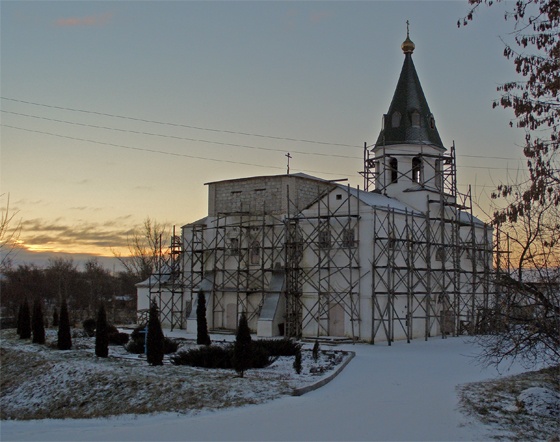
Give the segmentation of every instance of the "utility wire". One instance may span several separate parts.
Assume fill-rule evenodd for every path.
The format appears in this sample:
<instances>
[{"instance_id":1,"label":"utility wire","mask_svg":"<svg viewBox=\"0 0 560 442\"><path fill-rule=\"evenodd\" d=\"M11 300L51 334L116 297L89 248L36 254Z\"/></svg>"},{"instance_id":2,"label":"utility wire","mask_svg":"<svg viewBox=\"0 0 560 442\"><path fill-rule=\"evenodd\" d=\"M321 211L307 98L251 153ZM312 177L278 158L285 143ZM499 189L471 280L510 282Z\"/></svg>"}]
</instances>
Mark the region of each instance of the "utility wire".
<instances>
[{"instance_id":1,"label":"utility wire","mask_svg":"<svg viewBox=\"0 0 560 442\"><path fill-rule=\"evenodd\" d=\"M315 141L251 133L218 129L206 128L182 124L143 119L133 117L79 109L50 105L5 97L0 97L4 100L37 106L97 115L168 126L188 128L213 132L250 136L280 140L344 147L363 148L359 146L346 144ZM62 123L94 128L139 134L144 135L177 139L182 140L238 147L262 150L284 152L286 149L278 149L268 148L238 144L226 143L161 134L137 131L73 122L65 120L61 120L2 110L0 112L32 118L40 119ZM523 158L489 156L461 154L455 154L459 157L487 159L510 160L521 161ZM292 152L298 154L360 159L362 157L321 153L314 153L290 150ZM479 166L457 166L475 168ZM372 145L366 147L369 149Z\"/></svg>"},{"instance_id":2,"label":"utility wire","mask_svg":"<svg viewBox=\"0 0 560 442\"><path fill-rule=\"evenodd\" d=\"M13 129L57 137L77 141L86 142L113 147L159 154L209 161L226 163L253 166L263 168L285 170L285 167L269 166L259 164L243 162L221 159L217 159L197 156L178 153L162 151L153 149L136 147L104 142L58 134L13 126L12 125L0 124L0 126ZM302 172L317 173L340 177L353 175L355 173L338 173L301 169ZM477 188L490 188L494 189L498 186L493 185L469 184L458 183L458 186L468 186L470 185Z\"/></svg>"},{"instance_id":3,"label":"utility wire","mask_svg":"<svg viewBox=\"0 0 560 442\"><path fill-rule=\"evenodd\" d=\"M285 167L270 166L252 163L229 160L204 157L197 156L179 153L169 152L146 148L142 148L118 144L98 141L94 140L76 137L30 129L13 126L11 125L1 124L0 126L13 129L57 137L77 141L87 142L102 145L138 151L141 151L166 155L180 157L233 164L245 165L271 169L278 169L285 170ZM324 174L338 176L345 175L342 173L337 173L302 169L303 172L319 173Z\"/></svg>"},{"instance_id":4,"label":"utility wire","mask_svg":"<svg viewBox=\"0 0 560 442\"><path fill-rule=\"evenodd\" d=\"M277 169L283 169L283 167L258 165L253 163L246 163L213 158L199 157L192 155L182 154L152 149L147 149L105 142L59 134L3 124L2 126L18 130L46 135L73 140L99 144L103 145L150 152L168 155L183 156L187 158L194 158L204 160L222 162L229 162L235 164L240 164L251 165L259 167L271 167ZM250 146L240 144L224 143L216 141L200 140L192 138L177 137L173 135L155 134L147 132L131 131L127 129L121 129L82 123L75 123L51 118L41 117L2 110L1 112L16 115L63 123L72 124L99 129L104 129L130 133L177 139L203 143L216 144L222 146L228 146L262 150L276 152L286 152L282 149L272 149L264 147ZM356 157L348 155L334 155L319 153L296 151L291 150L290 152L305 155L315 155L348 159L363 159L360 157ZM503 167L471 166L457 165L457 169L475 169L498 170L509 170L509 168ZM341 175L332 172L312 171L307 171L315 173L325 173L329 175Z\"/></svg>"},{"instance_id":5,"label":"utility wire","mask_svg":"<svg viewBox=\"0 0 560 442\"><path fill-rule=\"evenodd\" d=\"M364 148L360 146L336 143L325 142L309 140L259 134L253 133L226 130L201 127L183 124L158 121L126 116L93 111L59 106L50 105L22 100L5 97L0 97L1 99L9 101L37 106L50 108L69 111L103 116L141 122L176 127L180 127L193 129L212 132L223 133L273 139L287 141L325 145L337 146L341 147Z\"/></svg>"},{"instance_id":6,"label":"utility wire","mask_svg":"<svg viewBox=\"0 0 560 442\"><path fill-rule=\"evenodd\" d=\"M211 144L260 150L269 151L281 152L285 153L286 149L267 148L263 147L239 144L221 142L183 137L170 135L139 131L89 124L56 119L4 110L0 110L2 113L54 122L79 126L120 132L165 138ZM298 151L290 149L290 152L305 155L312 155L343 158L354 158L358 159L362 157L355 157L344 155Z\"/></svg>"}]
</instances>

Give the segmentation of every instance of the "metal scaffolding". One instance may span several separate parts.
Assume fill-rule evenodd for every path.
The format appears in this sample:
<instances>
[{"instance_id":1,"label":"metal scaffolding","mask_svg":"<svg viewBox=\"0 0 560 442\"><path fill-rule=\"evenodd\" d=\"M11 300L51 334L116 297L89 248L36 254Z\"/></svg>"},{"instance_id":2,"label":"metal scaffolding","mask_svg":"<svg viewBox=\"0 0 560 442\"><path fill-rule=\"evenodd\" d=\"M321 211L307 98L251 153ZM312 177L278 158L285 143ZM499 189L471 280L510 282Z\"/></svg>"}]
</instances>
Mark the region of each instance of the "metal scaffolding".
<instances>
[{"instance_id":1,"label":"metal scaffolding","mask_svg":"<svg viewBox=\"0 0 560 442\"><path fill-rule=\"evenodd\" d=\"M476 332L485 328L485 313L492 304L492 233L488 226L473 217L471 192L460 194L457 189L454 145L448 153L434 154L432 150L420 148L410 170L394 170L401 176L416 183L425 196L425 210L419 211L405 205L381 206L371 196L387 194L388 184L377 182L389 159L402 154L379 149L377 157L372 157L364 145L364 191L316 179L309 203L300 208L297 189L285 188L286 202L282 211L267 210L266 203L247 211L240 202L238 211L221 212L218 207L212 215L184 227L181 238L174 235L169 251L160 254L157 273L150 280L150 296L157 299L163 317L174 327L182 328L198 293L202 291L211 298L211 328L235 330L241 313L246 313L251 328L255 329L264 306L272 294L282 301L282 322L279 333L290 337L343 336L375 342L423 337L456 335Z\"/></svg>"},{"instance_id":2,"label":"metal scaffolding","mask_svg":"<svg viewBox=\"0 0 560 442\"><path fill-rule=\"evenodd\" d=\"M372 324L371 343L380 340L392 343L397 335L404 336L408 342L422 331L425 339L436 334L456 336L465 333L475 333L480 325L478 312L488 307L491 289L492 255L491 233L487 225L482 224L473 217L471 193L461 194L457 191L455 156L455 145L449 154L436 155L421 152L416 156L423 167L431 167L433 172L424 175L433 177L421 184L430 190L427 199L427 211L423 213L396 210L391 208L375 210L372 273ZM375 169L385 162L385 149L381 155L373 158L365 154L363 178L366 187L371 188L381 171ZM409 179L414 176L415 171L400 169L398 174ZM378 186L376 191L386 193L388 185Z\"/></svg>"}]
</instances>

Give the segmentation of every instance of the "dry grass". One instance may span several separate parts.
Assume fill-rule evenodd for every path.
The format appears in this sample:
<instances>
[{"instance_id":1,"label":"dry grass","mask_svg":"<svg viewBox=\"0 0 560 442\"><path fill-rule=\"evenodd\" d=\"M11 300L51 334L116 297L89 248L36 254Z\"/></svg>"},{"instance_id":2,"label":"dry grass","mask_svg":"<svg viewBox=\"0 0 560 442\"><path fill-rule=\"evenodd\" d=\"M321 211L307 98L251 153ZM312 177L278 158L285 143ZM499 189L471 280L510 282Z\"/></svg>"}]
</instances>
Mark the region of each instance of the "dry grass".
<instances>
[{"instance_id":1,"label":"dry grass","mask_svg":"<svg viewBox=\"0 0 560 442\"><path fill-rule=\"evenodd\" d=\"M531 387L543 387L560 392L560 367L554 367L537 371L529 372L496 380L467 384L459 386L459 393L462 410L468 414L473 415L486 424L490 426L491 430L490 438L497 440L520 441L560 441L560 424L558 416L550 415L537 415L528 413L517 398L522 391Z\"/></svg>"},{"instance_id":2,"label":"dry grass","mask_svg":"<svg viewBox=\"0 0 560 442\"><path fill-rule=\"evenodd\" d=\"M73 338L73 350L62 351L52 348L57 334L52 331L47 334L47 345L39 345L19 340L14 330L4 330L0 332L1 342L0 352L1 362L0 419L84 418L104 417L122 414L143 414L163 412L192 413L203 410L240 406L265 402L280 396L291 394L294 388L312 384L321 378L310 373L312 362L311 355L307 359L307 371L298 376L291 367L291 359L283 361L281 357L268 369L247 371L244 378L239 378L233 370L212 370L166 364L162 366L149 366L143 356L129 355L120 347L110 347L110 358L97 358L94 353L94 338Z\"/></svg>"}]
</instances>

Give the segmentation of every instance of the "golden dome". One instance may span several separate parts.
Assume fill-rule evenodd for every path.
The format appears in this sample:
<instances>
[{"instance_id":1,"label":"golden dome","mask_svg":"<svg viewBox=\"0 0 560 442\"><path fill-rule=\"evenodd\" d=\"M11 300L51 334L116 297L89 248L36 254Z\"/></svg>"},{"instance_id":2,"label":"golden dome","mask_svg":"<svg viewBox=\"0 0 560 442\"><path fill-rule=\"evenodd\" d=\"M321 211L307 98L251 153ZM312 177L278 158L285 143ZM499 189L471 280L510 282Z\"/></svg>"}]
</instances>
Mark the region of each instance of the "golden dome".
<instances>
[{"instance_id":1,"label":"golden dome","mask_svg":"<svg viewBox=\"0 0 560 442\"><path fill-rule=\"evenodd\" d=\"M407 19L407 35L406 40L402 43L401 48L402 49L404 54L408 53L412 54L415 48L415 44L410 40L409 35L409 22Z\"/></svg>"},{"instance_id":2,"label":"golden dome","mask_svg":"<svg viewBox=\"0 0 560 442\"><path fill-rule=\"evenodd\" d=\"M406 40L402 43L401 48L405 54L409 53L413 53L413 52L415 48L415 44L411 41L409 37L407 36Z\"/></svg>"}]
</instances>

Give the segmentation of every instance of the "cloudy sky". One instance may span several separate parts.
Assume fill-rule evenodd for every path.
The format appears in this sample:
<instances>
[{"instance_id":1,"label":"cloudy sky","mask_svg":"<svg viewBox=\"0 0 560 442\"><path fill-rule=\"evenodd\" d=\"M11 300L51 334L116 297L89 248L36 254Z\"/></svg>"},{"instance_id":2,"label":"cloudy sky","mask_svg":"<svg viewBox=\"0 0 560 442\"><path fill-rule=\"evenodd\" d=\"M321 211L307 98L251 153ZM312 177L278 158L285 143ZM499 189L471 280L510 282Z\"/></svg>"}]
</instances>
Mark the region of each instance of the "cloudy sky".
<instances>
[{"instance_id":1,"label":"cloudy sky","mask_svg":"<svg viewBox=\"0 0 560 442\"><path fill-rule=\"evenodd\" d=\"M459 188L463 191L472 183L477 215L485 219L491 188L514 175L523 164L520 147L524 133L509 127L511 112L491 107L498 84L516 78L512 65L501 55L511 27L503 20L503 5L481 9L473 24L458 30L456 21L467 14L469 4L465 1L258 2L130 1L114 2L92 1L55 2L3 1L1 5L1 188L3 209L9 194L11 207L22 221L21 239L25 259L41 252L62 252L110 256L126 243L126 234L147 217L179 226L203 217L207 211L207 182L247 176L286 173L286 152L291 154L290 170L329 179L348 178L351 185L361 185L363 143L372 144L377 138L383 113L388 109L404 57L399 47L406 36L406 20L410 20L410 37L415 43L414 61L444 144L457 147Z\"/></svg>"}]
</instances>

